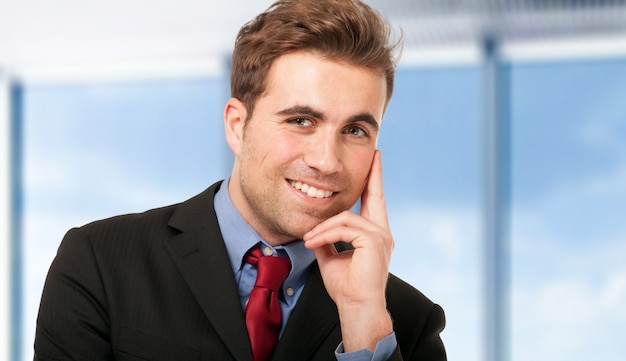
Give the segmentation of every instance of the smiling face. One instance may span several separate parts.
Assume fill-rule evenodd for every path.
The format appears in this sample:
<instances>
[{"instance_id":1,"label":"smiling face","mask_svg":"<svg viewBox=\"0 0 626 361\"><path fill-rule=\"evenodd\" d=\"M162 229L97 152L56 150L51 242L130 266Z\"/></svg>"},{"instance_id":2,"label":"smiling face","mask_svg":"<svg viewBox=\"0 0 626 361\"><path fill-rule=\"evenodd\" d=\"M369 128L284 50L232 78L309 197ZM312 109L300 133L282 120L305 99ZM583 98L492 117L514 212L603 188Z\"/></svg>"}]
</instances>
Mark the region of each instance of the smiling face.
<instances>
[{"instance_id":1,"label":"smiling face","mask_svg":"<svg viewBox=\"0 0 626 361\"><path fill-rule=\"evenodd\" d=\"M227 140L236 157L229 185L229 192L235 206L247 222L269 243L275 245L298 239L320 222L353 206L360 196L366 183L375 150L378 133L386 102L386 82L384 76L372 70L335 61L307 52L297 52L283 55L275 60L268 75L267 89L256 102L252 116L248 120L245 106L236 99L230 99L226 106L224 115Z\"/></svg>"}]
</instances>

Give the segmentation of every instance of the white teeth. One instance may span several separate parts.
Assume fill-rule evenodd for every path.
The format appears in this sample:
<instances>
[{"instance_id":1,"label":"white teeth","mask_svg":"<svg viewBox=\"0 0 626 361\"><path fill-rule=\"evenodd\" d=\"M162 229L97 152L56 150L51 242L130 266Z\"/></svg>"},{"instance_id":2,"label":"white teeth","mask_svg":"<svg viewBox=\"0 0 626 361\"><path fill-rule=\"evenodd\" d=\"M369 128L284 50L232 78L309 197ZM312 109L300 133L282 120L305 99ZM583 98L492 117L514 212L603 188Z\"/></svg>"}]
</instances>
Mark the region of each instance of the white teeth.
<instances>
[{"instance_id":1,"label":"white teeth","mask_svg":"<svg viewBox=\"0 0 626 361\"><path fill-rule=\"evenodd\" d=\"M290 181L290 183L294 188L299 190L306 194L310 197L319 198L327 198L334 194L332 191L318 189L305 183L302 183L298 181Z\"/></svg>"}]
</instances>

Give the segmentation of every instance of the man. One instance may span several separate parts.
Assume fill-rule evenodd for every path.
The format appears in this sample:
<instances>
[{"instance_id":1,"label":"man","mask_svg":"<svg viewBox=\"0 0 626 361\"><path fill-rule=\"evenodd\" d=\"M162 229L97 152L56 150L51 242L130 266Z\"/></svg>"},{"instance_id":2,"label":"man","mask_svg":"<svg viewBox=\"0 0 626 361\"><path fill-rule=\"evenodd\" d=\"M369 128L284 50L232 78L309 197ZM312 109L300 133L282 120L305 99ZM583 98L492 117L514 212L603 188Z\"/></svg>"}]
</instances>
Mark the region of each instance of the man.
<instances>
[{"instance_id":1,"label":"man","mask_svg":"<svg viewBox=\"0 0 626 361\"><path fill-rule=\"evenodd\" d=\"M388 26L370 7L355 0L288 0L277 2L240 30L234 49L231 73L231 97L224 109L225 138L236 156L231 177L185 202L139 214L120 216L68 231L46 279L38 320L35 345L35 360L284 360L375 359L446 360L439 334L445 325L443 310L407 284L388 273L393 241L389 228L383 191L381 153L375 148L382 118L392 93L395 67ZM263 295L263 322L255 316L260 279L277 275L275 270L261 276L261 262L283 263L285 280ZM348 211L361 198L360 215Z\"/></svg>"}]
</instances>

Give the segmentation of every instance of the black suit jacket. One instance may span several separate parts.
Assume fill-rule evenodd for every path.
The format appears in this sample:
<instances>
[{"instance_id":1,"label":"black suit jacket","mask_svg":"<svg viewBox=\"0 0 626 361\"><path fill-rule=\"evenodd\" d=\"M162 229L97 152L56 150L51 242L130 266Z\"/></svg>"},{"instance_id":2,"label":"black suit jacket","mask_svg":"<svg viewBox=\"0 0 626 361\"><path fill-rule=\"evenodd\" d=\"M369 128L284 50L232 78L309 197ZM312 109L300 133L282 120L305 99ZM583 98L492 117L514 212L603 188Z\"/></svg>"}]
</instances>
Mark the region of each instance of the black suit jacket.
<instances>
[{"instance_id":1,"label":"black suit jacket","mask_svg":"<svg viewBox=\"0 0 626 361\"><path fill-rule=\"evenodd\" d=\"M213 196L221 183L216 183L201 194L183 203L136 214L115 217L70 230L64 238L52 264L45 284L37 322L34 360L252 360L246 327L232 270L213 207ZM273 355L272 360L332 360L341 335L336 307L326 292L316 263ZM406 283L390 274L387 291L388 309L392 316L399 346L391 359L424 360L445 360L445 352L439 335L445 324L443 310Z\"/></svg>"}]
</instances>

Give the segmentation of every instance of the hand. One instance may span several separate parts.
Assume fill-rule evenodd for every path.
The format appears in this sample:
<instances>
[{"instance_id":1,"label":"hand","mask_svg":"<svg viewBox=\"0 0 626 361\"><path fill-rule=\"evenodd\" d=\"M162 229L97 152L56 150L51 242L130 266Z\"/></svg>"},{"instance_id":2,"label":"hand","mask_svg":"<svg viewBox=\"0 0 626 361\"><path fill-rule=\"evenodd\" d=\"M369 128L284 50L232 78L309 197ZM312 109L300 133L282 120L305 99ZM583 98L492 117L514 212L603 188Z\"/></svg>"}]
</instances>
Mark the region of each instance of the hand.
<instances>
[{"instance_id":1,"label":"hand","mask_svg":"<svg viewBox=\"0 0 626 361\"><path fill-rule=\"evenodd\" d=\"M345 211L317 225L303 237L307 248L314 250L326 289L338 308L345 351L350 352L365 348L373 351L377 342L392 333L392 323L386 309L385 290L388 276L390 259L394 242L389 228L382 181L382 164L380 151L376 150L370 171L368 182L362 195L360 215ZM349 251L338 253L333 244L339 241L350 243L354 249Z\"/></svg>"}]
</instances>

